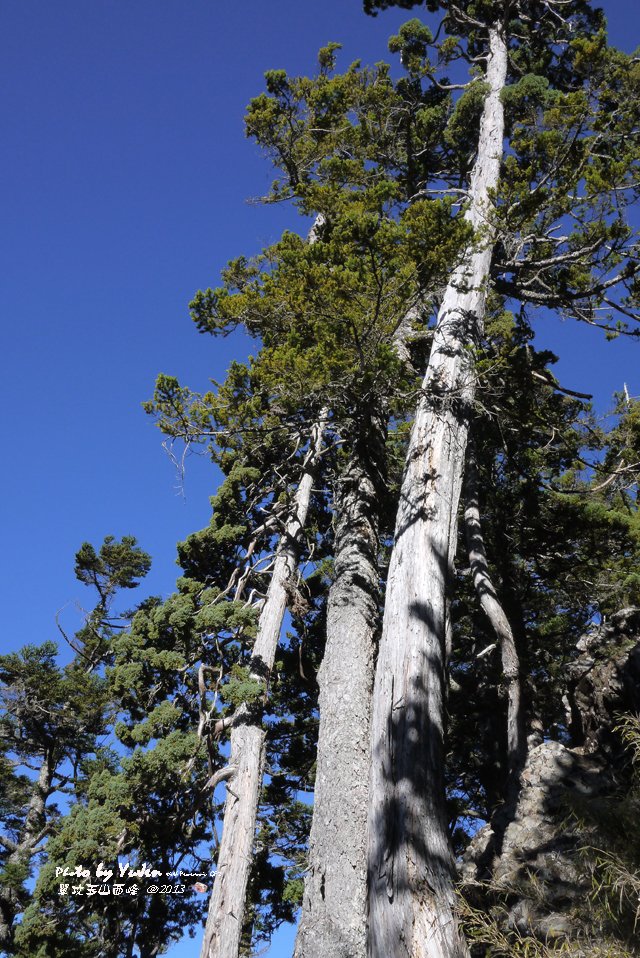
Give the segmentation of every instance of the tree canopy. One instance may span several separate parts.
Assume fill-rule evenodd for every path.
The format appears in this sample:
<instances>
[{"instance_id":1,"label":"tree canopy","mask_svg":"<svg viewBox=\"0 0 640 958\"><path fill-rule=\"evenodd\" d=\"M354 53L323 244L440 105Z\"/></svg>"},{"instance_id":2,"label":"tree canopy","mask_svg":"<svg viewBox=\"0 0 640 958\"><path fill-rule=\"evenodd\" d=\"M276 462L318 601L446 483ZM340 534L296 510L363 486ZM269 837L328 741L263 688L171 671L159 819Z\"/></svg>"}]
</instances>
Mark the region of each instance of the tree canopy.
<instances>
[{"instance_id":1,"label":"tree canopy","mask_svg":"<svg viewBox=\"0 0 640 958\"><path fill-rule=\"evenodd\" d=\"M612 803L628 788L622 814L631 821L638 801L631 754L637 749L637 722L615 712L640 707L633 677L640 643L634 617L640 604L640 400L621 387L606 418L555 374L558 357L536 341L540 322L550 312L634 343L640 333L637 223L640 92L639 60L609 47L602 13L583 0L432 2L425 7L442 18L437 31L413 17L388 41L393 65L353 63L339 73L340 44L323 46L311 77L272 70L246 112L246 130L276 170L265 204L288 201L300 216L300 229L228 263L217 286L196 292L189 309L199 333L218 338L242 328L251 339L251 352L203 394L162 373L145 407L169 441L203 448L222 473L209 524L177 545L181 574L170 597L148 597L120 616L112 612L116 594L137 587L151 563L133 537L82 545L76 556L76 578L96 593L96 605L68 643L72 660L63 666L53 641L2 656L0 943L11 956L152 958L188 932L199 935L208 902L202 958L253 955L280 924L301 915L295 958L464 958L467 954L631 955L637 853L611 836ZM574 802L568 870L580 890L590 874L595 891L587 907L568 891L551 923L516 917L532 910L530 886L504 883L512 834L534 778L543 804L574 785L558 772L546 791L535 776L558 757L588 779L597 768L603 791L585 784L582 807ZM583 679L595 664L618 677L606 702ZM365 0L365 12L424 6L413 0ZM83 871L98 861L113 873L95 886ZM586 838L599 849L596 867L577 854ZM172 886L167 894L151 893L140 876ZM529 883L545 877L533 852Z\"/></svg>"}]
</instances>

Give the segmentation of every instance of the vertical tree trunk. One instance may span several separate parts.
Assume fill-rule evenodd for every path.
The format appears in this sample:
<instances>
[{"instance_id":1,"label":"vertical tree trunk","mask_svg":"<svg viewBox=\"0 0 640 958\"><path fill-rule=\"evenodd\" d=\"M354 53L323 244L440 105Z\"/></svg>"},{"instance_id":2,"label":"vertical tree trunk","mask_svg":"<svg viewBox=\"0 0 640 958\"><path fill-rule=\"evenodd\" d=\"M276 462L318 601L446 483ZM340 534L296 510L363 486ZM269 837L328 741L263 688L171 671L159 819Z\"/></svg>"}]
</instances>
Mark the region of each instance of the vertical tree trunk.
<instances>
[{"instance_id":1,"label":"vertical tree trunk","mask_svg":"<svg viewBox=\"0 0 640 958\"><path fill-rule=\"evenodd\" d=\"M380 651L376 669L372 723L372 762L369 817L369 955L374 958L458 958L468 953L456 921L452 858L445 822L443 767L443 710L446 645L446 596L452 532L455 527L464 465L469 407L475 391L472 349L482 331L486 293L493 243L491 192L497 186L503 149L504 118L500 95L506 80L507 48L499 26L490 31L486 78L488 86L481 121L477 154L471 178L467 218L477 232L476 241L452 275L441 305L433 346L412 431L396 524L395 539L388 577Z\"/></svg>"},{"instance_id":2,"label":"vertical tree trunk","mask_svg":"<svg viewBox=\"0 0 640 958\"><path fill-rule=\"evenodd\" d=\"M380 415L365 422L338 483L335 499L335 578L329 592L326 649L318 675L320 720L317 766L308 867L301 920L294 953L295 958L366 958L366 846L371 700L374 670L374 653L379 624L378 525L379 477L384 454L384 423Z\"/></svg>"},{"instance_id":3,"label":"vertical tree trunk","mask_svg":"<svg viewBox=\"0 0 640 958\"><path fill-rule=\"evenodd\" d=\"M222 837L201 954L201 958L237 958L242 931L245 902L251 865L258 804L263 771L265 732L260 717L247 707L241 707L234 718L229 765L232 772L225 803ZM310 447L304 466L303 474L295 494L292 513L279 543L266 598L259 617L258 632L252 653L251 673L262 680L268 678L274 662L287 603L287 585L297 566L299 538L306 522L315 472L321 450L324 424L320 420L312 429Z\"/></svg>"},{"instance_id":4,"label":"vertical tree trunk","mask_svg":"<svg viewBox=\"0 0 640 958\"><path fill-rule=\"evenodd\" d=\"M498 641L508 697L507 722L507 792L513 787L526 758L526 744L520 676L520 662L511 625L499 600L489 572L480 516L478 493L478 475L474 444L470 441L465 480L465 506L464 519L465 533L473 582L480 604L489 619Z\"/></svg>"}]
</instances>

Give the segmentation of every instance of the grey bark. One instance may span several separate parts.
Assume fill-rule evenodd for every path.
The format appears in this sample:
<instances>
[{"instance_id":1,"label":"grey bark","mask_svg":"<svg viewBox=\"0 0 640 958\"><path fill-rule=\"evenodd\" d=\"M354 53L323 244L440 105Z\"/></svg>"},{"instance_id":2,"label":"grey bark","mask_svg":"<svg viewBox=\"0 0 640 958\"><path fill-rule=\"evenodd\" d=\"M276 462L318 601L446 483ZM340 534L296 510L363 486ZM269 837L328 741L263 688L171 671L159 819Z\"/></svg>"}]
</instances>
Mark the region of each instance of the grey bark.
<instances>
[{"instance_id":1,"label":"grey bark","mask_svg":"<svg viewBox=\"0 0 640 958\"><path fill-rule=\"evenodd\" d=\"M568 684L567 693L563 700L567 708L567 722L573 746L579 747L590 753L601 753L615 767L626 762L620 737L615 730L621 714L640 714L640 608L631 607L618 611L605 623L592 629L577 642L578 658L567 667Z\"/></svg>"},{"instance_id":2,"label":"grey bark","mask_svg":"<svg viewBox=\"0 0 640 958\"><path fill-rule=\"evenodd\" d=\"M580 910L593 891L593 877L585 868L584 847L600 847L600 838L581 824L581 812L593 801L600 810L611 804L628 774L628 756L614 731L622 714L637 713L640 708L640 609L632 608L618 611L607 624L595 627L577 643L578 656L567 668L568 689L565 700L571 711L572 748L549 740L530 750L520 777L520 791L516 801L499 807L491 822L476 834L465 852L462 873L465 894L480 908L488 912L497 901L508 904L504 922L508 929L563 946L562 954L584 956L586 944L592 945L594 955L608 952L596 926L591 928L592 939L586 942ZM577 808L578 816L569 813Z\"/></svg>"},{"instance_id":3,"label":"grey bark","mask_svg":"<svg viewBox=\"0 0 640 958\"><path fill-rule=\"evenodd\" d=\"M478 232L476 241L453 272L443 298L429 362L409 444L387 585L380 651L376 669L372 725L372 762L369 816L369 955L373 958L457 958L469 954L456 921L452 857L447 836L444 807L443 754L447 581L464 465L469 409L475 388L471 349L482 329L493 241L491 191L497 186L503 150L504 117L500 95L506 80L507 50L500 28L491 27L486 76L488 87L481 120L477 154L471 178L467 219Z\"/></svg>"},{"instance_id":4,"label":"grey bark","mask_svg":"<svg viewBox=\"0 0 640 958\"><path fill-rule=\"evenodd\" d=\"M378 524L379 475L384 449L384 426L381 418L372 418L354 444L346 467L338 481L335 502L335 577L328 596L326 651L318 674L320 719L313 815L302 915L294 953L295 958L364 958L366 951L366 910L367 902L366 845L371 699L373 683L375 646L379 625Z\"/></svg>"},{"instance_id":5,"label":"grey bark","mask_svg":"<svg viewBox=\"0 0 640 958\"><path fill-rule=\"evenodd\" d=\"M222 836L200 958L237 958L242 930L246 896L251 865L258 804L263 772L265 732L260 717L246 707L241 707L233 720L229 765L231 772L225 804ZM258 632L252 653L250 672L255 677L266 681L273 667L287 603L287 586L296 569L299 541L307 517L316 467L321 453L324 423L320 421L313 427L309 451L294 499L292 513L277 547L276 556L266 598L259 617Z\"/></svg>"},{"instance_id":6,"label":"grey bark","mask_svg":"<svg viewBox=\"0 0 640 958\"><path fill-rule=\"evenodd\" d=\"M519 658L513 632L490 575L482 530L478 494L478 474L474 443L469 441L467 465L464 484L465 496L464 527L473 584L481 606L488 618L497 638L501 656L502 668L507 691L507 791L513 785L526 757L526 745Z\"/></svg>"},{"instance_id":7,"label":"grey bark","mask_svg":"<svg viewBox=\"0 0 640 958\"><path fill-rule=\"evenodd\" d=\"M579 846L586 843L586 837L569 813L573 802L604 798L614 790L614 780L607 765L600 756L584 754L554 741L548 741L530 750L522 773L519 794L506 823L495 820L477 833L465 853L462 874L464 894L479 908L489 914L498 902L508 901L503 930L510 929L550 944L554 940L579 934L581 923L576 914L578 906L587 899L592 890L591 876L586 875L579 862ZM501 832L499 847L496 847L496 828ZM501 925L503 912L496 909Z\"/></svg>"}]
</instances>

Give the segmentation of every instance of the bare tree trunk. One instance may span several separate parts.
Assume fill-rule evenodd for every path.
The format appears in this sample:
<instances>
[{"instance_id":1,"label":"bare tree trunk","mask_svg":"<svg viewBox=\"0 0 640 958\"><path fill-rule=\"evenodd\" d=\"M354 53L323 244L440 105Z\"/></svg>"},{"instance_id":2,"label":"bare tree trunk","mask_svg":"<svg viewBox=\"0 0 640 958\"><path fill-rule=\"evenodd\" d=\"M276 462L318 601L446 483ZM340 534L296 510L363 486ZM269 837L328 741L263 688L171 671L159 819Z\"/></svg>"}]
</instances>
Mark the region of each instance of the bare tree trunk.
<instances>
[{"instance_id":1,"label":"bare tree trunk","mask_svg":"<svg viewBox=\"0 0 640 958\"><path fill-rule=\"evenodd\" d=\"M409 445L387 585L380 651L376 669L372 724L372 759L369 817L369 953L372 958L455 958L469 954L456 920L452 857L447 834L444 805L443 747L447 580L465 457L469 409L475 390L472 348L482 331L493 240L491 192L497 186L503 150L504 117L500 94L506 80L507 50L500 28L492 27L485 79L488 85L481 121L477 155L471 178L467 218L477 231L476 242L453 273L444 296Z\"/></svg>"},{"instance_id":2,"label":"bare tree trunk","mask_svg":"<svg viewBox=\"0 0 640 958\"><path fill-rule=\"evenodd\" d=\"M260 718L245 706L234 717L229 765L232 779L227 787L221 843L201 954L201 958L238 958L246 896L251 865L258 804L263 772L265 732ZM320 421L313 427L309 452L305 462L303 474L295 494L292 513L279 543L266 598L260 614L257 636L251 658L251 674L263 680L267 679L273 667L287 603L287 586L296 569L299 538L306 522L316 467L321 452L324 423Z\"/></svg>"},{"instance_id":3,"label":"bare tree trunk","mask_svg":"<svg viewBox=\"0 0 640 958\"><path fill-rule=\"evenodd\" d=\"M335 501L335 578L328 596L327 639L323 661L318 674L320 720L312 827L302 915L294 952L295 958L364 958L366 951L366 912L367 902L366 843L371 703L374 669L374 651L379 628L378 519L379 481L384 454L384 423L381 416L368 418L354 444L345 470L339 479Z\"/></svg>"},{"instance_id":4,"label":"bare tree trunk","mask_svg":"<svg viewBox=\"0 0 640 958\"><path fill-rule=\"evenodd\" d=\"M524 763L526 756L526 743L520 679L520 662L511 625L499 600L489 572L480 516L478 493L478 473L474 445L470 440L468 452L465 482L465 500L464 527L473 582L480 604L489 619L498 641L508 696L507 721L507 792L512 787Z\"/></svg>"}]
</instances>

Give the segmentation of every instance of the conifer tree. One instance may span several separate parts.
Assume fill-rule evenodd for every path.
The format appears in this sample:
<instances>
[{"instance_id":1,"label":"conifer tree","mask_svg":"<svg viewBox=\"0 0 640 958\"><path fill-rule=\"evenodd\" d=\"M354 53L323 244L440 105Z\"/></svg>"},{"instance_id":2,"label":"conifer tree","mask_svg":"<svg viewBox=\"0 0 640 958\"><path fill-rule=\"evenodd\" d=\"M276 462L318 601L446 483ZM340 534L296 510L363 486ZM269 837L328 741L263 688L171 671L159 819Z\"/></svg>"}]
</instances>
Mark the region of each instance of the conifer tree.
<instances>
[{"instance_id":1,"label":"conifer tree","mask_svg":"<svg viewBox=\"0 0 640 958\"><path fill-rule=\"evenodd\" d=\"M489 820L515 800L529 741L571 735L562 712L563 673L586 622L640 600L638 498L640 452L638 401L620 395L613 428L598 426L583 395L564 388L553 375L553 355L535 351L531 311L544 306L613 334L633 334L638 317L637 243L625 211L637 195L638 63L607 48L602 19L584 0L427 0L427 10L444 15L436 38L419 19L405 24L389 43L404 68L399 80L385 64L336 72L337 43L322 49L314 78L267 73L267 92L250 103L246 128L278 170L267 201L287 199L315 223L307 239L290 232L257 255L231 261L218 289L199 292L190 307L200 332L223 336L240 326L259 343L250 361L232 364L224 383L202 397L162 375L148 409L171 440L205 443L223 475L210 525L178 546L182 574L174 596L143 602L127 631L117 635L107 613L117 588L131 588L149 564L132 539L79 550L77 575L98 591L98 605L72 643L74 661L61 670L52 643L0 659L6 710L2 722L3 835L0 944L16 955L151 958L203 918L204 902L190 889L180 898L60 899L55 867L89 859L216 869L202 958L237 958L292 915L305 887L295 958L446 958L468 954L456 917L453 858L465 849L470 816ZM367 10L419 6L412 0L365 0ZM294 793L315 788L307 858L302 859L311 813ZM71 806L64 816L49 801L58 791ZM42 861L32 900L27 881ZM114 736L113 749L96 745L103 735Z\"/></svg>"},{"instance_id":2,"label":"conifer tree","mask_svg":"<svg viewBox=\"0 0 640 958\"><path fill-rule=\"evenodd\" d=\"M299 559L305 551L304 536L326 425L326 414L310 395L301 411L282 389L277 357L265 350L250 367L233 366L227 381L216 396L195 397L166 377L161 377L150 410L159 413L161 428L175 436L206 437L205 424L215 429L218 446L213 452L236 485L241 475L250 481L253 515L246 496L239 500L235 528L226 517L228 498L217 496L213 524L227 538L221 539L231 559L222 577L213 565L207 568L207 549L198 556L198 569L186 570L215 586L213 601L221 614L233 604L251 615L254 626L244 632L243 641L250 640L232 669L231 681L224 682L226 669L214 658L203 662L201 669L217 674L216 694L234 708L214 721L211 712L200 714L199 735L218 738L231 730L231 747L228 765L212 774L211 789L224 780L229 781L222 825L222 840L216 854L216 874L202 950L205 955L237 955L245 932L244 911L248 890L265 756L266 725L263 717L273 679L273 671L285 612L296 592L295 575ZM197 295L191 308L199 328L222 332L240 320L232 313L239 300L226 301L225 290ZM231 287L236 281L252 297L247 277L255 276L254 267L239 261L229 266L226 276Z\"/></svg>"},{"instance_id":3,"label":"conifer tree","mask_svg":"<svg viewBox=\"0 0 640 958\"><path fill-rule=\"evenodd\" d=\"M479 121L473 164L463 179L468 219L476 238L452 276L440 306L435 336L410 441L385 598L385 613L374 695L370 835L370 954L463 955L467 950L455 927L451 856L444 815L444 705L447 646L447 593L457 538L455 534L470 410L475 391L474 351L481 340L489 282L510 295L561 307L590 323L601 305L635 319L633 280L636 269L631 232L616 204L617 193L631 199L635 188L630 154L623 169L606 153L594 156L594 144L612 143L634 119L621 101L612 115L607 108L625 83L613 57L602 56L599 69L585 69L585 49L598 50L598 17L583 3L549 3L427 4L432 11L441 6L454 50L483 69L459 100L450 129L475 114ZM606 294L617 285L632 307ZM504 136L509 134L513 158L504 153ZM570 214L573 222L557 237Z\"/></svg>"},{"instance_id":4,"label":"conifer tree","mask_svg":"<svg viewBox=\"0 0 640 958\"><path fill-rule=\"evenodd\" d=\"M327 416L327 441L344 444L347 452L339 457L339 473L333 478L336 537L334 551L335 574L329 595L329 660L325 657L322 673L330 672L334 681L324 683L326 700L322 712L328 748L320 737L320 779L327 777L323 767L340 759L344 769L341 787L332 781L326 795L330 805L344 809L340 819L323 808L319 789L317 822L331 820L346 833L337 840L314 833L321 858L349 845L349 832L357 859L350 861L340 852L346 866L311 865L316 884L332 881L327 900L325 926L313 932L322 940L336 924L335 907L343 907L346 925L364 942L364 830L370 690L377 607L377 500L384 496L384 432L387 418L399 411L398 400L414 375L397 356L406 346L402 323L421 301L429 270L433 278L460 245L462 233L451 220L448 204L419 203L398 222L394 216L396 186L380 163L368 170L368 145L372 140L367 125L382 96L402 100L381 71L382 95L371 77L355 69L345 78L331 76L334 66L333 47L320 52L320 77L292 79L276 72L267 76L269 95L253 101L248 118L249 130L275 154L285 177L273 192L290 190L303 211L318 214L315 242L306 244L291 234L254 261L238 260L228 267L223 289L199 294L193 304L193 316L200 329L222 333L240 322L263 342L250 371L254 381L268 382L272 408L282 417L321 405ZM238 916L243 896L241 880L231 908L223 899L211 910L211 947L234 950L234 934L223 933L225 908ZM171 397L161 384L155 408L166 412L162 427L197 435L198 424L185 426L174 399L188 396L177 387ZM361 622L362 643L345 643L344 615ZM342 887L352 874L361 908L340 905L353 896ZM287 113L298 127L295 155L289 152ZM346 117L355 103L364 115L357 125L349 126ZM352 159L345 164L340 157L346 138L354 145ZM192 423L196 409L213 408L209 399L191 406L188 418ZM255 782L241 793L248 806L257 794ZM336 139L329 134L336 119L343 127ZM354 774L361 784L355 791L351 784ZM353 714L345 714L351 701Z\"/></svg>"},{"instance_id":5,"label":"conifer tree","mask_svg":"<svg viewBox=\"0 0 640 958\"><path fill-rule=\"evenodd\" d=\"M345 76L332 76L334 46L321 53L321 78L292 80L279 70L268 75L268 95L253 102L248 119L249 130L275 159L283 174L273 187L273 198L292 197L304 213L321 213L324 252L339 222L344 232L345 201L351 204L350 230L355 222L353 202L374 194L392 213L433 225L433 192L462 191L468 200L462 221L476 236L446 289L413 436L423 427L438 433L423 446L447 454L441 470L433 468L434 483L444 482L435 502L449 501L448 519L439 524L424 503L420 485L424 462L409 451L402 509L417 508L417 521L408 523L406 535L416 537L417 547L429 539L420 526L427 520L448 545L433 552L433 574L426 577L436 604L416 631L432 635L434 645L428 658L433 669L421 717L434 705L429 725L432 764L416 792L418 805L433 817L416 813L416 830L424 820L439 850L432 882L451 903L451 861L444 827L441 737L447 593L450 587L466 434L479 366L473 354L481 347L484 306L489 281L505 295L564 308L585 322L599 322L593 311L597 301L632 317L634 266L627 258L634 242L620 215L611 215L611 190L633 196L628 162L618 169L587 152L583 141L591 135L590 146L615 143L633 123L632 113L622 106L628 82L621 58L607 53L594 31L599 22L583 3L559 13L552 2L535 9L544 29L531 31L536 19L512 4L495 4L482 11L445 3L446 24L458 34L439 48L439 67L459 59L489 63L495 70L475 77L457 101L450 98L454 86L439 78L427 55L432 36L424 25L412 20L391 43L401 55L409 77L394 86L383 66L367 72L355 64ZM305 261L293 236L254 265L241 259L229 268L225 291L198 295L193 314L201 328L224 331L241 321L267 344L262 362L271 375L304 368L308 385L318 383L316 364L325 363L324 400L330 409L349 367L327 367L323 343L333 331L325 304L321 304L322 325L305 316L310 340L300 340L290 288L282 296L280 256L305 275L298 298L313 303L308 284L318 282L317 262ZM423 324L435 286L433 270L418 260L420 310L410 305L396 325L401 351L417 320ZM604 124L595 116L593 106L608 95L621 105ZM516 163L503 162L501 129L509 133ZM566 235L555 235L570 208L575 221ZM394 808L377 782L371 801ZM569 16L582 25L567 49ZM415 569L418 552L411 547L404 571ZM420 251L426 258L434 248L423 235ZM388 696L375 694L382 714L388 708ZM629 302L609 296L618 283ZM357 433L340 439L356 449ZM390 679L396 672L381 665L378 672ZM413 230L414 252L420 245L419 228ZM290 380L298 387L303 377L296 370ZM369 831L374 838L386 833L376 825ZM269 296L280 312L268 313ZM585 170L590 187L578 185ZM515 752L523 748L521 729ZM447 263L456 257L450 248Z\"/></svg>"},{"instance_id":6,"label":"conifer tree","mask_svg":"<svg viewBox=\"0 0 640 958\"><path fill-rule=\"evenodd\" d=\"M92 773L105 762L100 739L107 731L109 698L103 667L110 661L112 644L121 624L109 612L118 589L134 589L150 567L149 556L138 547L133 537L124 537L120 542L107 536L98 552L86 542L76 554L76 577L97 592L98 602L83 626L69 642L75 656L64 668L57 663L57 645L50 641L0 657L0 678L3 684L0 735L2 750L2 810L4 831L1 838L2 872L0 895L0 946L8 953L20 953L20 919L31 898L26 884L60 827L61 809L51 800L81 795Z\"/></svg>"},{"instance_id":7,"label":"conifer tree","mask_svg":"<svg viewBox=\"0 0 640 958\"><path fill-rule=\"evenodd\" d=\"M268 74L269 95L254 100L248 115L249 129L274 157L283 174L272 190L276 196L291 195L304 212L319 211L324 221L321 245L312 252L331 257L325 289L333 288L342 313L332 320L336 306L314 293L315 278L310 266L305 272L305 301L314 306L323 326L315 335L322 338L335 327L343 344L355 334L360 368L343 381L339 400L331 383L326 400L334 415L332 427L344 445L342 472L334 479L334 578L329 592L327 644L320 674L320 731L308 878L296 953L310 955L330 949L337 955L364 951L366 869L363 851L371 682L378 602L378 528L381 502L385 499L384 434L389 417L399 413L398 399L413 377L408 343L447 261L456 254L464 233L450 216L447 204L417 203L409 212L403 199L418 164L426 172L433 158L423 149L420 161L413 154L407 134L416 115L431 106L433 122L444 114L436 97L425 96L411 73L396 85L389 81L387 67L365 72L356 64L343 76L335 75L332 46L320 54L321 72L316 80ZM384 144L375 137L381 115L398 117L387 125ZM404 171L392 176L392 162Z\"/></svg>"},{"instance_id":8,"label":"conifer tree","mask_svg":"<svg viewBox=\"0 0 640 958\"><path fill-rule=\"evenodd\" d=\"M450 672L447 787L449 816L456 854L464 849L464 814L490 820L494 811L513 801L513 776L507 730L519 718L518 732L535 745L547 738L565 741L566 672L579 639L591 621L639 601L633 585L638 559L636 485L637 465L614 476L612 469L621 459L609 456L625 418L599 424L590 408L589 397L565 389L553 375L554 356L547 351L536 351L531 344L532 333L523 317L499 315L489 318L484 375L476 399L472 430L481 439L475 450L479 509L474 510L484 544L483 583L497 595L511 633L518 671L510 680L501 660L500 638L483 608L478 608L469 579L477 576L472 555L466 563L466 544L462 542L453 609L455 641L449 666ZM613 498L608 504L602 500L615 481L630 484L622 492L626 506L624 519ZM514 678L519 686L519 715L514 714L512 701ZM624 458L630 468L638 461L630 440ZM620 562L625 571L617 575Z\"/></svg>"}]
</instances>

